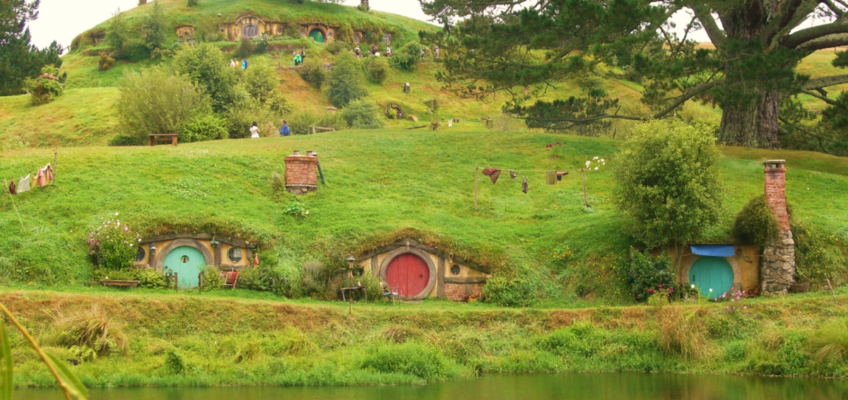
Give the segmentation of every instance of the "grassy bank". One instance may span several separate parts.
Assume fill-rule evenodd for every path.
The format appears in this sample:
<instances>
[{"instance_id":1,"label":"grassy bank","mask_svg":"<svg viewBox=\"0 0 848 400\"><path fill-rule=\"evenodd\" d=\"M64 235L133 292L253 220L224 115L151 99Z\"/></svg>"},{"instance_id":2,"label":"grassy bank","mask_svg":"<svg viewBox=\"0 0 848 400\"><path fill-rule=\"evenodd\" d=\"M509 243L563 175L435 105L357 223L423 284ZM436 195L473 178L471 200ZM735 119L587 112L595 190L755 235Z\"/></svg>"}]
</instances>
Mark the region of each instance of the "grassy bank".
<instances>
[{"instance_id":1,"label":"grassy bank","mask_svg":"<svg viewBox=\"0 0 848 400\"><path fill-rule=\"evenodd\" d=\"M843 289L837 306L829 296L810 295L776 299L744 299L739 302L662 307L602 307L586 309L503 309L481 304L461 304L425 301L421 304L355 304L351 315L341 303L285 302L249 299L223 298L214 292L201 295L140 290L130 293L73 294L41 291L2 291L0 298L49 349L71 359L75 355L57 341L58 330L68 331L67 319L107 324L111 337L122 337L124 344L74 368L89 387L123 386L316 385L413 384L484 374L607 371L830 376L848 377L848 364L837 358L817 360L821 333L848 317L847 294ZM16 386L50 386L52 380L17 333L11 336L16 368ZM845 331L825 338L826 343L844 341ZM731 303L736 310L725 309Z\"/></svg>"}]
</instances>

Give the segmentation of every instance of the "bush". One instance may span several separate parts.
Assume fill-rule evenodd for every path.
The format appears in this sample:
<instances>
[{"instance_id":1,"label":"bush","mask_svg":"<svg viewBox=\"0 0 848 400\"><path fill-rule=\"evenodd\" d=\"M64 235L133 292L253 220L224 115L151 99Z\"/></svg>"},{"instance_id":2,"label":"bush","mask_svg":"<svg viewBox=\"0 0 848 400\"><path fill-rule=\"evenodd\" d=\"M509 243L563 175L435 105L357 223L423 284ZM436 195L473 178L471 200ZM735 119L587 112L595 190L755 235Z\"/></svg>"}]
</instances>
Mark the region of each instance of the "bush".
<instances>
[{"instance_id":1,"label":"bush","mask_svg":"<svg viewBox=\"0 0 848 400\"><path fill-rule=\"evenodd\" d=\"M187 2L187 6L192 7L199 5L200 1L201 0L188 0Z\"/></svg>"},{"instance_id":2,"label":"bush","mask_svg":"<svg viewBox=\"0 0 848 400\"><path fill-rule=\"evenodd\" d=\"M371 57L367 59L365 66L366 72L370 80L375 83L380 83L384 82L387 78L390 70L390 66L388 61L384 58L380 57Z\"/></svg>"},{"instance_id":3,"label":"bush","mask_svg":"<svg viewBox=\"0 0 848 400\"><path fill-rule=\"evenodd\" d=\"M132 39L132 34L129 26L125 19L125 14L120 12L113 14L113 15L106 33L105 41L110 46L117 56L122 56L125 45Z\"/></svg>"},{"instance_id":4,"label":"bush","mask_svg":"<svg viewBox=\"0 0 848 400\"><path fill-rule=\"evenodd\" d=\"M140 71L128 70L119 82L119 98L117 104L119 120L126 133L141 143L147 142L149 134L157 134L178 133L184 123L199 115L210 113L208 104L187 77L173 74L162 68L153 68Z\"/></svg>"},{"instance_id":5,"label":"bush","mask_svg":"<svg viewBox=\"0 0 848 400\"><path fill-rule=\"evenodd\" d=\"M826 276L830 278L834 286L842 285L848 265L848 260L841 250L845 243L840 238L819 226L803 222L792 218L790 222L796 246L796 274L798 279L816 281L823 284L826 280ZM790 209L790 217L793 215Z\"/></svg>"},{"instance_id":6,"label":"bush","mask_svg":"<svg viewBox=\"0 0 848 400\"><path fill-rule=\"evenodd\" d=\"M326 72L319 64L319 62L310 59L306 62L298 69L298 73L304 81L308 83L319 90L326 79Z\"/></svg>"},{"instance_id":7,"label":"bush","mask_svg":"<svg viewBox=\"0 0 848 400\"><path fill-rule=\"evenodd\" d=\"M373 103L365 99L360 99L352 102L342 110L341 115L349 127L357 129L377 129L383 127L385 122L379 108Z\"/></svg>"},{"instance_id":8,"label":"bush","mask_svg":"<svg viewBox=\"0 0 848 400\"><path fill-rule=\"evenodd\" d=\"M258 122L259 127L263 129L270 124L274 127L274 131L278 133L277 123L281 120L281 116L269 107L264 107L260 101L252 98L245 93L243 97L236 102L225 114L227 130L230 138L245 138L250 136L249 130L254 121Z\"/></svg>"},{"instance_id":9,"label":"bush","mask_svg":"<svg viewBox=\"0 0 848 400\"><path fill-rule=\"evenodd\" d=\"M279 89L280 81L273 66L265 62L261 62L248 69L244 75L243 84L245 89L249 95L276 113L284 113L289 111L291 107L288 102L282 95Z\"/></svg>"},{"instance_id":10,"label":"bush","mask_svg":"<svg viewBox=\"0 0 848 400\"><path fill-rule=\"evenodd\" d=\"M208 266L202 270L202 282L203 286L201 288L202 291L215 290L221 288L224 280L220 274L219 270L214 266Z\"/></svg>"},{"instance_id":11,"label":"bush","mask_svg":"<svg viewBox=\"0 0 848 400\"><path fill-rule=\"evenodd\" d=\"M87 242L89 246L89 253L95 265L102 269L115 271L124 270L130 268L137 252L137 244L140 239L139 235L132 232L127 224L121 224L120 220L117 220L117 212L114 219L105 220L95 231L90 233Z\"/></svg>"},{"instance_id":12,"label":"bush","mask_svg":"<svg viewBox=\"0 0 848 400\"><path fill-rule=\"evenodd\" d=\"M724 190L716 164L720 156L715 144L715 136L700 127L673 120L648 122L636 126L628 149L618 154L614 168L616 184L613 195L614 203L625 218L625 229L636 239L653 248L669 243L689 243L698 238L705 229L718 222L721 214Z\"/></svg>"},{"instance_id":13,"label":"bush","mask_svg":"<svg viewBox=\"0 0 848 400\"><path fill-rule=\"evenodd\" d=\"M111 69L114 65L116 60L110 56L105 52L101 52L98 61L98 71L107 71Z\"/></svg>"},{"instance_id":14,"label":"bush","mask_svg":"<svg viewBox=\"0 0 848 400\"><path fill-rule=\"evenodd\" d=\"M33 105L45 104L53 100L57 97L63 95L63 86L59 81L58 76L58 68L52 65L47 65L41 69L41 75L36 78L27 78L25 82L26 87L31 96L31 101Z\"/></svg>"},{"instance_id":15,"label":"bush","mask_svg":"<svg viewBox=\"0 0 848 400\"><path fill-rule=\"evenodd\" d=\"M343 53L336 58L334 66L330 74L330 81L329 98L331 103L337 107L343 107L347 105L351 102L367 95L367 92L363 85L363 80L361 72L354 57L347 53Z\"/></svg>"},{"instance_id":16,"label":"bush","mask_svg":"<svg viewBox=\"0 0 848 400\"><path fill-rule=\"evenodd\" d=\"M128 342L127 338L123 331L123 326L112 321L110 313L97 303L86 309L78 309L66 314L59 312L50 315L53 320L55 334L47 341L64 346L77 346L89 348L98 354L103 354L113 350L123 351L127 348Z\"/></svg>"},{"instance_id":17,"label":"bush","mask_svg":"<svg viewBox=\"0 0 848 400\"><path fill-rule=\"evenodd\" d=\"M141 28L144 39L145 38L148 49L152 51L157 48L161 48L165 42L167 35L167 20L162 10L159 1L155 2L152 11L145 17Z\"/></svg>"},{"instance_id":18,"label":"bush","mask_svg":"<svg viewBox=\"0 0 848 400\"><path fill-rule=\"evenodd\" d=\"M772 210L768 205L765 195L758 195L749 201L737 215L734 224L732 231L732 236L742 243L750 243L762 248L769 244L773 239L777 239L780 233L780 228L777 220Z\"/></svg>"},{"instance_id":19,"label":"bush","mask_svg":"<svg viewBox=\"0 0 848 400\"><path fill-rule=\"evenodd\" d=\"M631 248L631 256L629 273L628 275L632 293L636 301L642 302L647 300L654 291L675 287L675 274L670 267L670 261L668 257L654 257L644 254Z\"/></svg>"},{"instance_id":20,"label":"bush","mask_svg":"<svg viewBox=\"0 0 848 400\"><path fill-rule=\"evenodd\" d=\"M319 126L329 128L333 128L337 130L342 130L347 128L345 122L340 113L332 113L328 112L320 113L312 113L304 110L300 110L286 115L286 119L293 135L304 135L310 133L309 126Z\"/></svg>"},{"instance_id":21,"label":"bush","mask_svg":"<svg viewBox=\"0 0 848 400\"><path fill-rule=\"evenodd\" d=\"M405 71L414 71L416 67L421 59L421 53L422 47L420 43L412 41L408 43L396 54L391 57L389 61L394 68Z\"/></svg>"},{"instance_id":22,"label":"bush","mask_svg":"<svg viewBox=\"0 0 848 400\"><path fill-rule=\"evenodd\" d=\"M194 118L184 123L179 133L179 138L180 142L185 143L197 142L213 140L225 139L229 137L226 127L225 121L214 115L202 115Z\"/></svg>"},{"instance_id":23,"label":"bush","mask_svg":"<svg viewBox=\"0 0 848 400\"><path fill-rule=\"evenodd\" d=\"M521 279L514 279L510 280L503 277L496 276L488 280L487 284L483 287L483 293L487 302L491 302L503 306L516 306L525 307L532 306L535 302L534 288L528 281Z\"/></svg>"},{"instance_id":24,"label":"bush","mask_svg":"<svg viewBox=\"0 0 848 400\"><path fill-rule=\"evenodd\" d=\"M167 354L165 360L165 366L166 370L172 374L178 375L183 373L186 369L186 362L184 358L176 350L170 349Z\"/></svg>"},{"instance_id":25,"label":"bush","mask_svg":"<svg viewBox=\"0 0 848 400\"><path fill-rule=\"evenodd\" d=\"M707 330L696 310L690 311L679 306L663 307L657 314L657 319L660 329L660 343L663 349L669 353L682 355L685 359L693 359L707 357L710 353L709 344L707 338Z\"/></svg>"},{"instance_id":26,"label":"bush","mask_svg":"<svg viewBox=\"0 0 848 400\"><path fill-rule=\"evenodd\" d=\"M228 67L229 63L219 49L206 42L200 45L184 47L178 52L173 61L176 71L188 77L191 82L209 96L213 110L218 113L225 112L238 98L236 69Z\"/></svg>"},{"instance_id":27,"label":"bush","mask_svg":"<svg viewBox=\"0 0 848 400\"><path fill-rule=\"evenodd\" d=\"M807 349L812 355L815 361L820 363L827 362L841 363L848 362L848 318L843 318L831 321L818 329L806 340L805 345Z\"/></svg>"},{"instance_id":28,"label":"bush","mask_svg":"<svg viewBox=\"0 0 848 400\"><path fill-rule=\"evenodd\" d=\"M362 368L371 369L378 372L412 375L428 381L436 381L458 375L456 365L431 347L413 343L405 343L398 345L388 345L379 347L374 351L369 352L362 364Z\"/></svg>"},{"instance_id":29,"label":"bush","mask_svg":"<svg viewBox=\"0 0 848 400\"><path fill-rule=\"evenodd\" d=\"M349 49L347 43L340 41L337 40L327 45L327 49L331 54L336 55Z\"/></svg>"},{"instance_id":30,"label":"bush","mask_svg":"<svg viewBox=\"0 0 848 400\"><path fill-rule=\"evenodd\" d=\"M243 59L248 57L256 52L257 48L255 43L251 39L244 37L242 37L236 50L235 55L239 58Z\"/></svg>"}]
</instances>

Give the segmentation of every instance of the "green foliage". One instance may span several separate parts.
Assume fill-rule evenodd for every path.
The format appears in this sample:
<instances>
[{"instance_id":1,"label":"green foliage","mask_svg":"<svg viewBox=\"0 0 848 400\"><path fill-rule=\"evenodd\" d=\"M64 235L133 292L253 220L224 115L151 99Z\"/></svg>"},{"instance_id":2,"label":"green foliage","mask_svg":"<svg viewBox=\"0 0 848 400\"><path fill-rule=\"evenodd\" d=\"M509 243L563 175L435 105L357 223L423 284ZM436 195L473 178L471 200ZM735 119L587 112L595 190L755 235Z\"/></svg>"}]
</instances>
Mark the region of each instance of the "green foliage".
<instances>
[{"instance_id":1,"label":"green foliage","mask_svg":"<svg viewBox=\"0 0 848 400\"><path fill-rule=\"evenodd\" d=\"M98 61L98 71L102 71L101 72L110 70L115 64L116 60L109 55L109 54L105 52L101 52Z\"/></svg>"},{"instance_id":2,"label":"green foliage","mask_svg":"<svg viewBox=\"0 0 848 400\"><path fill-rule=\"evenodd\" d=\"M722 212L724 191L716 164L719 160L719 153L715 146L715 139L699 127L673 121L650 121L634 128L634 136L626 150L616 155L614 168L616 184L614 195L615 205L625 217L625 228L636 239L653 248L669 243L685 244L696 240L705 229L717 223Z\"/></svg>"},{"instance_id":3,"label":"green foliage","mask_svg":"<svg viewBox=\"0 0 848 400\"><path fill-rule=\"evenodd\" d=\"M132 40L132 33L129 25L125 18L125 14L121 12L117 12L113 14L109 27L106 32L105 42L109 45L117 56L120 57L124 54L125 45Z\"/></svg>"},{"instance_id":4,"label":"green foliage","mask_svg":"<svg viewBox=\"0 0 848 400\"><path fill-rule=\"evenodd\" d=\"M753 244L762 248L779 237L780 229L778 222L772 210L768 205L765 195L758 195L749 201L737 215L733 227L732 234L739 242Z\"/></svg>"},{"instance_id":5,"label":"green foliage","mask_svg":"<svg viewBox=\"0 0 848 400\"><path fill-rule=\"evenodd\" d=\"M244 59L257 52L257 46L250 38L242 37L239 42L235 55L239 58Z\"/></svg>"},{"instance_id":6,"label":"green foliage","mask_svg":"<svg viewBox=\"0 0 848 400\"><path fill-rule=\"evenodd\" d=\"M202 271L202 279L203 285L201 288L202 291L208 291L213 290L220 289L224 282L224 279L218 269L214 266L206 266Z\"/></svg>"},{"instance_id":7,"label":"green foliage","mask_svg":"<svg viewBox=\"0 0 848 400\"><path fill-rule=\"evenodd\" d=\"M200 0L188 0L187 2L187 6L192 7L198 6L200 4Z\"/></svg>"},{"instance_id":8,"label":"green foliage","mask_svg":"<svg viewBox=\"0 0 848 400\"><path fill-rule=\"evenodd\" d=\"M11 400L14 387L14 372L13 370L14 366L8 333L5 327L5 320L0 322L0 399L5 400Z\"/></svg>"},{"instance_id":9,"label":"green foliage","mask_svg":"<svg viewBox=\"0 0 848 400\"><path fill-rule=\"evenodd\" d=\"M180 353L173 349L169 349L166 355L164 367L169 373L177 375L183 374L187 368L186 362L184 358Z\"/></svg>"},{"instance_id":10,"label":"green foliage","mask_svg":"<svg viewBox=\"0 0 848 400\"><path fill-rule=\"evenodd\" d=\"M236 70L228 67L229 63L218 48L206 43L195 46L191 46L181 49L174 58L173 65L179 74L186 75L195 86L203 89L203 93L208 96L211 100L213 110L217 113L225 112L238 98Z\"/></svg>"},{"instance_id":11,"label":"green foliage","mask_svg":"<svg viewBox=\"0 0 848 400\"><path fill-rule=\"evenodd\" d=\"M230 138L245 138L250 136L249 130L253 122L257 122L259 127L265 132L279 132L277 125L281 119L281 115L272 109L274 108L265 106L258 100L250 97L245 91L230 108L226 111L225 115L228 133Z\"/></svg>"},{"instance_id":12,"label":"green foliage","mask_svg":"<svg viewBox=\"0 0 848 400\"><path fill-rule=\"evenodd\" d=\"M510 279L498 276L494 276L493 278L489 279L483 289L483 293L487 302L491 302L503 306L511 306L526 307L534 305L536 301L535 287L528 281L520 278Z\"/></svg>"},{"instance_id":13,"label":"green foliage","mask_svg":"<svg viewBox=\"0 0 848 400\"><path fill-rule=\"evenodd\" d=\"M377 105L367 99L359 99L352 102L342 110L341 115L349 127L356 129L377 129L384 126L385 120L380 110Z\"/></svg>"},{"instance_id":14,"label":"green foliage","mask_svg":"<svg viewBox=\"0 0 848 400\"><path fill-rule=\"evenodd\" d=\"M101 355L114 351L123 352L127 347L129 342L124 331L124 325L115 322L109 312L102 306L94 303L91 307L67 312L60 311L49 314L53 321L53 327L52 334L47 338L47 342L69 347L73 346L86 347Z\"/></svg>"},{"instance_id":15,"label":"green foliage","mask_svg":"<svg viewBox=\"0 0 848 400\"><path fill-rule=\"evenodd\" d=\"M108 143L109 146L133 146L144 145L145 143L141 137L119 134L111 138Z\"/></svg>"},{"instance_id":16,"label":"green foliage","mask_svg":"<svg viewBox=\"0 0 848 400\"><path fill-rule=\"evenodd\" d=\"M290 111L291 107L288 102L282 95L279 89L280 81L273 66L268 63L262 62L254 64L246 71L242 82L246 91L252 97L277 114L282 114Z\"/></svg>"},{"instance_id":17,"label":"green foliage","mask_svg":"<svg viewBox=\"0 0 848 400\"><path fill-rule=\"evenodd\" d=\"M304 81L310 84L317 89L320 89L323 83L325 82L327 75L324 69L319 62L312 59L310 59L302 65L297 71L298 73Z\"/></svg>"},{"instance_id":18,"label":"green foliage","mask_svg":"<svg viewBox=\"0 0 848 400\"><path fill-rule=\"evenodd\" d=\"M826 283L826 278L830 278L834 286L844 284L848 270L848 258L844 252L846 240L833 233L827 233L820 225L814 224L794 218L790 209L790 223L796 245L796 274L799 280L806 281L813 281L823 285Z\"/></svg>"},{"instance_id":19,"label":"green foliage","mask_svg":"<svg viewBox=\"0 0 848 400\"><path fill-rule=\"evenodd\" d=\"M386 58L378 57L368 57L365 62L365 67L366 73L371 81L375 83L383 83L387 79L390 72L390 65Z\"/></svg>"},{"instance_id":20,"label":"green foliage","mask_svg":"<svg viewBox=\"0 0 848 400\"><path fill-rule=\"evenodd\" d=\"M146 16L142 24L141 29L147 48L151 51L158 48L162 48L165 42L167 34L167 21L165 16L163 13L160 3L156 1L151 12Z\"/></svg>"},{"instance_id":21,"label":"green foliage","mask_svg":"<svg viewBox=\"0 0 848 400\"><path fill-rule=\"evenodd\" d=\"M286 115L285 118L293 135L305 135L310 133L309 126L319 126L339 130L346 129L345 122L340 113L331 113L327 112L321 113L314 113L304 110L299 110Z\"/></svg>"},{"instance_id":22,"label":"green foliage","mask_svg":"<svg viewBox=\"0 0 848 400\"><path fill-rule=\"evenodd\" d=\"M165 69L156 67L138 72L130 70L126 71L119 84L120 97L117 102L118 116L126 134L135 138L140 143L146 143L149 134L179 133L183 124L199 115L209 114L209 105L186 76L176 75Z\"/></svg>"},{"instance_id":23,"label":"green foliage","mask_svg":"<svg viewBox=\"0 0 848 400\"><path fill-rule=\"evenodd\" d=\"M33 79L29 77L26 81L26 87L31 96L31 101L33 105L39 105L48 103L54 100L55 98L64 94L63 86L56 75L58 75L58 69L52 65L46 65L41 70L41 75Z\"/></svg>"},{"instance_id":24,"label":"green foliage","mask_svg":"<svg viewBox=\"0 0 848 400\"><path fill-rule=\"evenodd\" d=\"M98 354L92 348L85 346L80 346L74 345L69 348L70 354L77 360L81 362L87 362L96 360Z\"/></svg>"},{"instance_id":25,"label":"green foliage","mask_svg":"<svg viewBox=\"0 0 848 400\"><path fill-rule=\"evenodd\" d=\"M229 136L226 127L225 121L214 115L209 114L198 116L184 123L179 132L179 141L183 143L197 142L213 140L227 139Z\"/></svg>"},{"instance_id":26,"label":"green foliage","mask_svg":"<svg viewBox=\"0 0 848 400\"><path fill-rule=\"evenodd\" d=\"M31 36L28 28L29 22L37 18L39 5L38 1L27 2L23 0L12 0L0 2L0 96L21 93L23 87L28 87L27 79L35 77L44 66L54 64L58 69L62 64L62 46L58 45L55 41L46 48L41 50L30 44Z\"/></svg>"},{"instance_id":27,"label":"green foliage","mask_svg":"<svg viewBox=\"0 0 848 400\"><path fill-rule=\"evenodd\" d=\"M421 59L421 55L422 47L420 43L413 41L408 43L398 52L388 59L391 66L397 69L410 72L415 70Z\"/></svg>"},{"instance_id":28,"label":"green foliage","mask_svg":"<svg viewBox=\"0 0 848 400\"><path fill-rule=\"evenodd\" d=\"M150 268L135 268L130 269L131 275L131 279L140 281L139 286L143 288L154 289L167 289L173 287L173 285L165 275L160 271Z\"/></svg>"},{"instance_id":29,"label":"green foliage","mask_svg":"<svg viewBox=\"0 0 848 400\"><path fill-rule=\"evenodd\" d=\"M363 85L363 80L361 72L356 60L353 56L347 53L342 53L336 59L329 80L330 88L328 93L330 101L335 107L343 107L347 105L351 102L367 95L367 92Z\"/></svg>"},{"instance_id":30,"label":"green foliage","mask_svg":"<svg viewBox=\"0 0 848 400\"><path fill-rule=\"evenodd\" d=\"M128 225L121 223L116 212L114 218L104 219L100 226L94 231L90 232L87 242L89 246L89 254L95 265L104 270L116 271L123 270L130 268L137 252L137 246L140 236L131 230Z\"/></svg>"},{"instance_id":31,"label":"green foliage","mask_svg":"<svg viewBox=\"0 0 848 400\"><path fill-rule=\"evenodd\" d=\"M337 40L328 44L326 48L331 54L336 55L342 52L349 51L348 44L342 41Z\"/></svg>"},{"instance_id":32,"label":"green foliage","mask_svg":"<svg viewBox=\"0 0 848 400\"><path fill-rule=\"evenodd\" d=\"M415 343L405 343L403 344L381 346L367 355L362 363L362 367L384 373L394 373L412 375L431 382L449 378L457 375L455 364L431 347L425 346Z\"/></svg>"},{"instance_id":33,"label":"green foliage","mask_svg":"<svg viewBox=\"0 0 848 400\"><path fill-rule=\"evenodd\" d=\"M306 205L298 201L294 201L287 206L283 211L283 214L289 215L295 217L295 218L299 217L303 217L308 216L309 212L306 207Z\"/></svg>"},{"instance_id":34,"label":"green foliage","mask_svg":"<svg viewBox=\"0 0 848 400\"><path fill-rule=\"evenodd\" d=\"M822 363L826 362L839 363L848 362L848 318L842 318L833 320L828 322L818 329L806 340L805 345L806 349L812 354L816 362Z\"/></svg>"},{"instance_id":35,"label":"green foliage","mask_svg":"<svg viewBox=\"0 0 848 400\"><path fill-rule=\"evenodd\" d=\"M676 274L671 269L671 263L668 257L664 256L660 257L654 257L644 254L632 248L629 274L629 281L634 298L638 301L645 301L655 292L667 291L670 288L675 287Z\"/></svg>"}]
</instances>

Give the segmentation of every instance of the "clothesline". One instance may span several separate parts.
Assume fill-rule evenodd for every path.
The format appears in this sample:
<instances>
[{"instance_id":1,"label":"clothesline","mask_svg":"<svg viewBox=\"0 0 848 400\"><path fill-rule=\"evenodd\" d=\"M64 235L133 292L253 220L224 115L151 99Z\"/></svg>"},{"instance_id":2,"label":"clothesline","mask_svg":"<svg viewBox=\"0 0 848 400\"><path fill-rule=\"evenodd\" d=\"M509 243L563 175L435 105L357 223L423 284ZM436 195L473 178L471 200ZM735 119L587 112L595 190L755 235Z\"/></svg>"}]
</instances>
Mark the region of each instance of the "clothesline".
<instances>
[{"instance_id":1,"label":"clothesline","mask_svg":"<svg viewBox=\"0 0 848 400\"><path fill-rule=\"evenodd\" d=\"M487 169L496 169L509 171L518 172L535 172L546 173L550 170L526 170L512 169L506 168L490 167ZM477 169L485 169L482 167L474 167ZM561 172L568 172L566 171L558 171Z\"/></svg>"}]
</instances>

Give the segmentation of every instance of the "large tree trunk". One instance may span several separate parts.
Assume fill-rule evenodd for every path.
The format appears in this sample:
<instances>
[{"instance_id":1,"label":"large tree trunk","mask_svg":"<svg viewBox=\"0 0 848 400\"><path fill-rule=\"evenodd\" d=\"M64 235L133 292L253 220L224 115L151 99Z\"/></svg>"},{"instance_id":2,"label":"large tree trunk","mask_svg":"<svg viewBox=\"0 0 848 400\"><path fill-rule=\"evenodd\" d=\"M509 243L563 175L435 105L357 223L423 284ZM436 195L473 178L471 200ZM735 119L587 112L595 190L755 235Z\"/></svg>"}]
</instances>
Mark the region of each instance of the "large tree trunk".
<instances>
[{"instance_id":1,"label":"large tree trunk","mask_svg":"<svg viewBox=\"0 0 848 400\"><path fill-rule=\"evenodd\" d=\"M756 130L758 138L761 140L763 145L767 145L770 148L776 150L780 149L780 145L778 133L779 129L778 121L779 115L779 91L767 91L763 93L762 99L757 109L756 115L757 123Z\"/></svg>"},{"instance_id":2,"label":"large tree trunk","mask_svg":"<svg viewBox=\"0 0 848 400\"><path fill-rule=\"evenodd\" d=\"M756 128L756 108L737 106L739 107L727 107L723 109L721 124L721 138L724 143L728 145L732 145L752 147L756 146L757 141L755 136Z\"/></svg>"}]
</instances>

